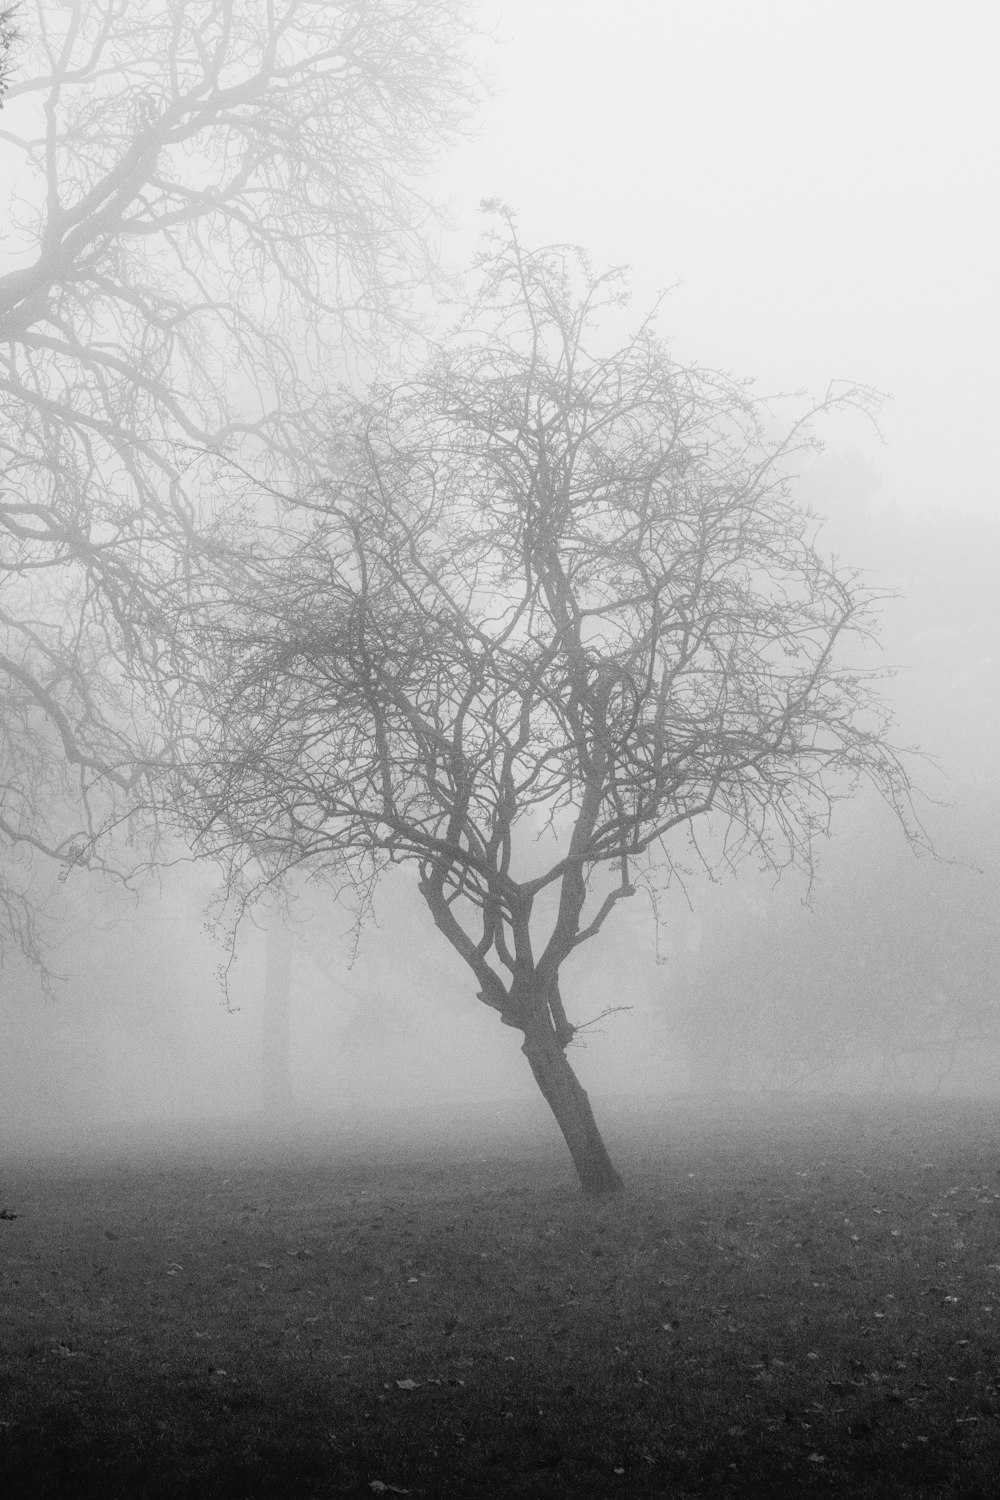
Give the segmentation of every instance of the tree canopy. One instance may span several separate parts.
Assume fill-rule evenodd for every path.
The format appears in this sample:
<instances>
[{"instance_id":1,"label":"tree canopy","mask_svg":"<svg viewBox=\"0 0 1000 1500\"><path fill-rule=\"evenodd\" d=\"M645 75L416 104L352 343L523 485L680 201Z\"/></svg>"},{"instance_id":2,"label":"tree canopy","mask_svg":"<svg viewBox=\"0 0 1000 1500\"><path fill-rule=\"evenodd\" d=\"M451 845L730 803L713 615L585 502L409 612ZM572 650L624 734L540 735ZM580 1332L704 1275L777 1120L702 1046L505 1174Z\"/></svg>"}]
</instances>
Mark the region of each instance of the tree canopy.
<instances>
[{"instance_id":1,"label":"tree canopy","mask_svg":"<svg viewBox=\"0 0 1000 1500\"><path fill-rule=\"evenodd\" d=\"M581 253L563 248L524 253L512 232L484 256L470 310L418 377L342 401L332 414L333 476L291 498L271 535L248 537L213 599L178 625L178 693L189 754L181 792L202 847L284 868L308 862L361 887L387 863L412 862L433 921L474 973L480 999L524 1035L524 1053L568 1140L584 1186L598 1192L619 1184L564 1050L578 1033L560 994L559 969L572 952L597 934L616 906L705 825L715 859L807 863L834 801L868 780L905 820L909 786L866 655L877 597L820 551L813 519L794 505L787 482L790 455L811 440L808 418L775 439L769 413L744 384L675 362L648 322L617 348L607 338L622 301L619 276L594 276ZM849 391L822 404L861 399Z\"/></svg>"},{"instance_id":2,"label":"tree canopy","mask_svg":"<svg viewBox=\"0 0 1000 1500\"><path fill-rule=\"evenodd\" d=\"M9 87L9 75L11 67L10 55L17 37L17 33L14 19L16 7L10 7L0 11L0 110L3 106L3 99Z\"/></svg>"},{"instance_id":3,"label":"tree canopy","mask_svg":"<svg viewBox=\"0 0 1000 1500\"><path fill-rule=\"evenodd\" d=\"M165 592L191 576L212 546L211 513L226 509L221 461L230 460L265 479L315 472L322 391L356 357L408 326L411 290L430 274L433 218L419 176L467 120L477 86L464 54L469 31L463 0L275 0L183 0L157 7L140 0L88 0L62 7L36 0L17 9L18 68L8 81L0 137L14 208L3 235L8 268L0 277L0 681L17 710L8 717L0 829L6 840L94 852L95 818L49 820L23 765L46 748L50 781L71 768L63 807L110 788L127 793L144 767L164 759L161 730L134 714L137 677L149 666Z\"/></svg>"}]
</instances>

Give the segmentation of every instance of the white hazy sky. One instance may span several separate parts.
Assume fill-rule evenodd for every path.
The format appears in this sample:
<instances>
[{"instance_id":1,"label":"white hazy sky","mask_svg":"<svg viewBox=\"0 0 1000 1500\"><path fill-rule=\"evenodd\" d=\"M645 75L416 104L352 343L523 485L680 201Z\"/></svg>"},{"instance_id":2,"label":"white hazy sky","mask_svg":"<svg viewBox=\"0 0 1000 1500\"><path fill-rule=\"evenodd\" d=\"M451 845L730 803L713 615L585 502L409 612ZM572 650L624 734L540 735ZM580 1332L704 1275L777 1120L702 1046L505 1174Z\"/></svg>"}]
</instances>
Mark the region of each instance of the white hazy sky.
<instances>
[{"instance_id":1,"label":"white hazy sky","mask_svg":"<svg viewBox=\"0 0 1000 1500\"><path fill-rule=\"evenodd\" d=\"M638 314L665 285L674 288L660 322L679 355L757 378L761 392L804 388L821 395L830 378L849 378L892 394L882 425L887 447L868 446L859 430L830 431L831 445L859 447L883 476L878 499L902 506L1000 512L997 439L1000 398L1000 7L988 0L658 0L483 0L503 42L488 52L496 86L476 140L454 152L442 177L464 225L450 248L465 259L484 223L474 210L483 196L497 196L515 208L524 242L579 241L597 262L631 265Z\"/></svg>"}]
</instances>

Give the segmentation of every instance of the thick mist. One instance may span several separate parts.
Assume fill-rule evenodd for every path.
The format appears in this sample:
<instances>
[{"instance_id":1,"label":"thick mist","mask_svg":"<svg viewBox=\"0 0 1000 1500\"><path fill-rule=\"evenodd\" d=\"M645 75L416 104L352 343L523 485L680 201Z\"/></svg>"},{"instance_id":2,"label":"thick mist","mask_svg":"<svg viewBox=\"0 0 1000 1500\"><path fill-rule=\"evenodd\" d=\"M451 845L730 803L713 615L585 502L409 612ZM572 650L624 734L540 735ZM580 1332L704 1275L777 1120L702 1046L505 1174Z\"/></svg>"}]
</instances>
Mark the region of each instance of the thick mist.
<instances>
[{"instance_id":1,"label":"thick mist","mask_svg":"<svg viewBox=\"0 0 1000 1500\"><path fill-rule=\"evenodd\" d=\"M683 358L732 369L777 392L850 378L887 392L880 439L860 418L833 421L824 453L804 456L794 492L823 519L824 545L886 590L880 637L860 667L899 669L884 689L898 716L897 740L928 755L912 764L932 853L916 859L887 810L866 797L840 808L812 878L706 869L698 845L679 839L655 904L640 891L566 967L563 992L581 1032L572 1060L594 1101L761 1089L994 1091L1000 1083L1000 1020L996 1008L999 808L991 765L997 727L1000 524L990 415L999 394L989 329L996 321L997 220L986 185L996 176L996 133L991 127L994 18L972 6L946 32L930 14L849 5L833 14L790 4L655 5L535 7L512 2L489 9L502 45L481 44L496 84L478 136L451 153L435 181L458 215L442 243L455 264L467 260L482 227L477 200L497 194L512 206L524 241L579 240L597 263L631 263L637 316L661 287L672 287L657 323ZM46 981L10 954L0 980L0 1119L11 1138L72 1138L108 1127L266 1116L369 1121L490 1100L536 1108L536 1091L513 1032L476 1001L474 981L434 928L406 870L387 877L363 923L323 884L302 888L278 927L263 904L242 925L232 953L205 929L216 876L182 860L131 890L77 868L34 875L57 932ZM269 952L285 978L267 987Z\"/></svg>"},{"instance_id":2,"label":"thick mist","mask_svg":"<svg viewBox=\"0 0 1000 1500\"><path fill-rule=\"evenodd\" d=\"M781 0L38 0L0 1L0 1479L4 1500L250 1500L367 1495L545 1497L1000 1495L997 1248L1000 1117L1000 499L995 452L999 249L996 7Z\"/></svg>"}]
</instances>

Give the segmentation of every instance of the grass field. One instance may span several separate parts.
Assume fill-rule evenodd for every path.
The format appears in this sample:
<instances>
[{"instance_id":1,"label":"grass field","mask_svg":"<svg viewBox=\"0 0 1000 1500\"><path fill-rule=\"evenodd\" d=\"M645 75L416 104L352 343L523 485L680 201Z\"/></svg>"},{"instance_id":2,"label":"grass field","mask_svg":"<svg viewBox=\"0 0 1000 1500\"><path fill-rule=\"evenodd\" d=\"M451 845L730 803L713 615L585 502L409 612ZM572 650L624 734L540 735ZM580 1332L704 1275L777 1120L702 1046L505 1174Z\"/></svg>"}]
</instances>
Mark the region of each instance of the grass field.
<instances>
[{"instance_id":1,"label":"grass field","mask_svg":"<svg viewBox=\"0 0 1000 1500\"><path fill-rule=\"evenodd\" d=\"M0 1171L0 1245L0 1491L6 1497L428 1496L871 1496L1000 1496L1000 1105L815 1101L698 1111L688 1102L634 1114L604 1110L609 1141L630 1191L608 1202L582 1200L546 1119L451 1113L418 1140L392 1128L340 1135L328 1127L281 1143L255 1141L253 1129L176 1133L169 1146L5 1160Z\"/></svg>"}]
</instances>

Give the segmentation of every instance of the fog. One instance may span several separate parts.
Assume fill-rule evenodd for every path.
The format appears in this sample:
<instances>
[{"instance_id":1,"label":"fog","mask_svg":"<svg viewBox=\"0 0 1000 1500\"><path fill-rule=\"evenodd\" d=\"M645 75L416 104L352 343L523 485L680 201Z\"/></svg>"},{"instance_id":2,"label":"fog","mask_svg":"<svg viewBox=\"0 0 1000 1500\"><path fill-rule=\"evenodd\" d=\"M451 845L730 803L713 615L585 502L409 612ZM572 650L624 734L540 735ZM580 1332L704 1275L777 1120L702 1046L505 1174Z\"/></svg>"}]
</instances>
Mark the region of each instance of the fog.
<instances>
[{"instance_id":1,"label":"fog","mask_svg":"<svg viewBox=\"0 0 1000 1500\"><path fill-rule=\"evenodd\" d=\"M454 153L441 185L454 196L462 248L475 244L477 202L494 195L514 207L526 243L579 241L596 262L631 266L636 309L644 312L660 289L672 289L660 323L682 357L756 379L761 391L824 390L832 378L868 384L892 397L881 421L885 447L859 431L829 434L831 446L861 445L877 476L877 505L996 513L1000 492L989 440L1000 389L992 337L1000 312L994 267L1000 247L1000 216L991 187L1000 168L992 62L1000 32L994 8L971 0L948 14L886 0L827 8L774 0L752 7L728 0L692 5L627 0L611 14L594 0L572 6L501 0L491 9L501 46L486 53L497 80L480 137Z\"/></svg>"},{"instance_id":2,"label":"fog","mask_svg":"<svg viewBox=\"0 0 1000 1500\"><path fill-rule=\"evenodd\" d=\"M582 1037L570 1056L600 1115L680 1094L708 1098L765 1090L992 1093L1000 1089L997 914L1000 811L994 768L1000 681L1000 509L993 437L1000 382L994 346L1000 308L994 68L1000 27L992 7L970 3L948 12L893 3L820 7L792 3L514 3L487 7L501 45L481 44L495 81L476 138L450 153L433 185L454 207L442 246L453 265L467 264L484 225L477 202L495 196L513 207L523 242L579 241L597 264L630 264L637 317L668 287L659 322L680 357L754 378L762 392L824 391L831 380L852 380L887 393L878 435L859 418L831 422L825 452L804 460L797 493L828 521L829 547L898 595L883 607L883 662L900 670L886 690L899 715L899 738L932 756L913 772L928 794L920 808L940 858L914 856L886 810L864 797L841 810L811 886L799 873L709 878L683 842L657 906L640 893L566 966L562 992ZM519 1108L553 1132L513 1031L477 1000L471 976L433 927L406 869L387 875L364 923L322 883L298 887L280 924L261 906L241 925L231 965L224 940L207 930L216 872L181 859L129 889L79 869L51 872L44 894L57 931L47 983L12 955L0 975L0 1123L9 1141L66 1145L180 1123L260 1121L413 1131L454 1108Z\"/></svg>"}]
</instances>

